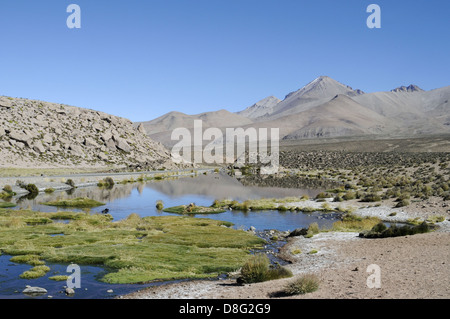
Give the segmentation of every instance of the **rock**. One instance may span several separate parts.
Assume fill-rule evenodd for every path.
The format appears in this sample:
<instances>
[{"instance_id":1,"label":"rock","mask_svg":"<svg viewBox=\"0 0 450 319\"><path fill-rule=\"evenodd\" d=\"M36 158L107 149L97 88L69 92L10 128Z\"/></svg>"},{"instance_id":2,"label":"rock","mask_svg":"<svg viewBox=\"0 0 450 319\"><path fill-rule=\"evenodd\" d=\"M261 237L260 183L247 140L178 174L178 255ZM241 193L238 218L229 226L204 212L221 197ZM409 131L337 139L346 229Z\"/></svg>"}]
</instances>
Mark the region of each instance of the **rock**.
<instances>
[{"instance_id":1,"label":"rock","mask_svg":"<svg viewBox=\"0 0 450 319\"><path fill-rule=\"evenodd\" d=\"M305 236L307 234L308 230L305 228L298 228L296 229L289 234L288 237Z\"/></svg>"},{"instance_id":2,"label":"rock","mask_svg":"<svg viewBox=\"0 0 450 319\"><path fill-rule=\"evenodd\" d=\"M75 290L72 288L66 288L65 290L65 294L70 296L75 294Z\"/></svg>"},{"instance_id":3,"label":"rock","mask_svg":"<svg viewBox=\"0 0 450 319\"><path fill-rule=\"evenodd\" d=\"M24 143L25 144L29 146L29 145L31 138L31 137L22 132L21 132L13 130L9 133L9 137L13 140Z\"/></svg>"},{"instance_id":4,"label":"rock","mask_svg":"<svg viewBox=\"0 0 450 319\"><path fill-rule=\"evenodd\" d=\"M99 159L103 161L107 161L108 159L108 157L105 153L101 152L99 153L97 154L99 155L97 155Z\"/></svg>"},{"instance_id":5,"label":"rock","mask_svg":"<svg viewBox=\"0 0 450 319\"><path fill-rule=\"evenodd\" d=\"M115 144L117 148L127 153L130 153L131 149L130 145L129 145L125 139L118 137L114 136Z\"/></svg>"},{"instance_id":6,"label":"rock","mask_svg":"<svg viewBox=\"0 0 450 319\"><path fill-rule=\"evenodd\" d=\"M147 134L146 130L143 124L141 122L137 128L138 131L144 134Z\"/></svg>"},{"instance_id":7,"label":"rock","mask_svg":"<svg viewBox=\"0 0 450 319\"><path fill-rule=\"evenodd\" d=\"M53 142L53 137L49 134L45 134L42 140L42 142L49 144L52 144Z\"/></svg>"},{"instance_id":8,"label":"rock","mask_svg":"<svg viewBox=\"0 0 450 319\"><path fill-rule=\"evenodd\" d=\"M90 147L98 148L100 146L94 141L95 140L90 137L87 137L86 139L85 137L84 144L85 146Z\"/></svg>"},{"instance_id":9,"label":"rock","mask_svg":"<svg viewBox=\"0 0 450 319\"><path fill-rule=\"evenodd\" d=\"M75 155L82 156L84 154L82 149L81 146L80 146L76 144L71 144L69 147L69 148L72 152Z\"/></svg>"},{"instance_id":10,"label":"rock","mask_svg":"<svg viewBox=\"0 0 450 319\"><path fill-rule=\"evenodd\" d=\"M37 141L33 146L33 150L38 153L40 154L45 152L45 149L41 141Z\"/></svg>"},{"instance_id":11,"label":"rock","mask_svg":"<svg viewBox=\"0 0 450 319\"><path fill-rule=\"evenodd\" d=\"M43 295L47 293L47 291L45 288L37 287L26 286L26 287L23 291L24 294L29 295L36 296Z\"/></svg>"},{"instance_id":12,"label":"rock","mask_svg":"<svg viewBox=\"0 0 450 319\"><path fill-rule=\"evenodd\" d=\"M110 139L106 142L106 146L109 151L115 151L117 150L115 142L111 139Z\"/></svg>"}]
</instances>

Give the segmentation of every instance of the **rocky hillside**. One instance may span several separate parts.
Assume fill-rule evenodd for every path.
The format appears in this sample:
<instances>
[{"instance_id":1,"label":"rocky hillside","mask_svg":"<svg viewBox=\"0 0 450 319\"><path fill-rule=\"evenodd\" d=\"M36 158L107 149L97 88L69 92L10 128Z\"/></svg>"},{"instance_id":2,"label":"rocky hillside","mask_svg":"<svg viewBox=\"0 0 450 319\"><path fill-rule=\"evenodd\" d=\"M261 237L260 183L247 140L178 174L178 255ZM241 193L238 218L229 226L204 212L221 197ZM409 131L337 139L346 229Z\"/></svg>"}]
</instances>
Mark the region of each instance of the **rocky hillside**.
<instances>
[{"instance_id":1,"label":"rocky hillside","mask_svg":"<svg viewBox=\"0 0 450 319\"><path fill-rule=\"evenodd\" d=\"M5 97L0 97L0 167L58 167L71 166L94 167L110 166L115 167L141 167L151 169L170 168L174 167L167 149L147 136L142 126L134 128L131 121L101 112L60 104L24 99Z\"/></svg>"}]
</instances>

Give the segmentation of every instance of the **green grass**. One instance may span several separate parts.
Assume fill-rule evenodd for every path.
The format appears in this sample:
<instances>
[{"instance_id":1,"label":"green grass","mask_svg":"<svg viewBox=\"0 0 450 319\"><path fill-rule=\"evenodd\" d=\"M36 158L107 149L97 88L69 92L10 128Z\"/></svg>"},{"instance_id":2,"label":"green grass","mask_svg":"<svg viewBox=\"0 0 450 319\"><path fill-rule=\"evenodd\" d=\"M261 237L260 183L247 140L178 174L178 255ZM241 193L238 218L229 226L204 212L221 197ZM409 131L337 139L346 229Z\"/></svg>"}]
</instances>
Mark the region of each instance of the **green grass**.
<instances>
[{"instance_id":1,"label":"green grass","mask_svg":"<svg viewBox=\"0 0 450 319\"><path fill-rule=\"evenodd\" d=\"M76 198L74 199L58 200L49 202L41 203L48 206L64 207L75 208L91 208L105 205L105 203L103 203L87 198Z\"/></svg>"},{"instance_id":2,"label":"green grass","mask_svg":"<svg viewBox=\"0 0 450 319\"><path fill-rule=\"evenodd\" d=\"M16 263L23 263L28 264L34 266L43 265L46 263L41 260L40 260L38 255L19 255L11 258L10 261Z\"/></svg>"},{"instance_id":3,"label":"green grass","mask_svg":"<svg viewBox=\"0 0 450 319\"><path fill-rule=\"evenodd\" d=\"M8 202L0 202L0 208L8 208L15 207L16 205L16 204Z\"/></svg>"},{"instance_id":4,"label":"green grass","mask_svg":"<svg viewBox=\"0 0 450 319\"><path fill-rule=\"evenodd\" d=\"M177 206L164 209L162 210L165 212L177 214L186 214L190 215L201 214L217 214L225 212L226 210L222 208L209 207L199 206L195 206L191 207L186 205L180 205L182 206Z\"/></svg>"},{"instance_id":5,"label":"green grass","mask_svg":"<svg viewBox=\"0 0 450 319\"><path fill-rule=\"evenodd\" d=\"M57 276L52 276L47 279L49 279L55 281L68 281L66 280L70 277L69 276L63 275L55 275Z\"/></svg>"},{"instance_id":6,"label":"green grass","mask_svg":"<svg viewBox=\"0 0 450 319\"><path fill-rule=\"evenodd\" d=\"M45 276L45 274L51 269L47 266L43 265L33 267L31 270L26 271L20 275L20 278L25 279L36 279Z\"/></svg>"},{"instance_id":7,"label":"green grass","mask_svg":"<svg viewBox=\"0 0 450 319\"><path fill-rule=\"evenodd\" d=\"M381 222L381 219L374 217L360 217L350 213L343 216L341 221L334 222L331 229L332 231L355 232L360 232L373 229L372 228L376 225Z\"/></svg>"},{"instance_id":8,"label":"green grass","mask_svg":"<svg viewBox=\"0 0 450 319\"><path fill-rule=\"evenodd\" d=\"M241 203L237 201L233 201L228 199L222 200L215 200L212 207L221 208L246 211L251 210L255 211L272 210L286 211L291 209L296 210L300 210L303 208L299 208L292 205L292 203L300 202L306 200L306 197L287 197L279 199L275 198L265 198L261 199L247 200ZM314 209L314 211L319 211L322 209Z\"/></svg>"},{"instance_id":9,"label":"green grass","mask_svg":"<svg viewBox=\"0 0 450 319\"><path fill-rule=\"evenodd\" d=\"M139 283L157 280L166 280L188 278L208 278L239 269L249 259L249 250L261 247L265 241L249 233L223 226L231 226L231 223L207 219L199 219L186 216L175 216L141 217L133 213L126 219L114 222L109 215L80 213L44 213L22 210L16 211L0 209L0 251L5 254L14 256L19 261L33 263L40 261L55 263L75 263L81 265L97 265L105 268L108 272L99 280L110 283ZM23 278L37 278L38 274L42 275L42 267L23 273ZM50 222L30 226L26 224L30 220L49 220ZM55 223L51 221L62 218L69 219L70 223ZM63 234L63 236L50 236L53 234Z\"/></svg>"}]
</instances>

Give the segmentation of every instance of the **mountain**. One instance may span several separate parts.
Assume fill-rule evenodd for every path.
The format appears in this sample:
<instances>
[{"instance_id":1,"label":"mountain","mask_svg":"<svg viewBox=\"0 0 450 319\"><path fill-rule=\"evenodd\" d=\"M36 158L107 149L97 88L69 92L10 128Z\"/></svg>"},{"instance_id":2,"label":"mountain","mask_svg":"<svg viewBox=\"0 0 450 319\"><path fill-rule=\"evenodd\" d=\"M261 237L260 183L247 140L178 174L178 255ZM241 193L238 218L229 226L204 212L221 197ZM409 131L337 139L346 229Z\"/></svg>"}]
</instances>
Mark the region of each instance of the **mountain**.
<instances>
[{"instance_id":1,"label":"mountain","mask_svg":"<svg viewBox=\"0 0 450 319\"><path fill-rule=\"evenodd\" d=\"M153 138L169 146L170 133L173 128L180 127L185 127L189 128L193 126L193 119L204 119L204 127L280 128L280 138L287 140L296 140L339 137L366 137L387 138L423 136L439 134L450 134L450 86L426 91L415 85L401 86L385 92L366 93L337 81L327 76L320 76L301 88L286 95L283 100L270 96L233 115L224 110L191 116L175 112L169 113L157 119L142 124ZM218 122L210 120L220 114Z\"/></svg>"},{"instance_id":2,"label":"mountain","mask_svg":"<svg viewBox=\"0 0 450 319\"><path fill-rule=\"evenodd\" d=\"M355 135L378 134L386 129L386 118L373 111L366 108L345 95L339 94L327 102L316 107L308 109L304 111L267 121L255 123L252 127L259 128L280 128L280 138L287 140L333 137Z\"/></svg>"},{"instance_id":3,"label":"mountain","mask_svg":"<svg viewBox=\"0 0 450 319\"><path fill-rule=\"evenodd\" d=\"M105 113L87 109L54 103L0 96L0 161L0 166L7 167L70 167L76 165L80 167L121 167L138 166L155 169L164 167L168 168L175 167L171 160L168 150L160 143L149 138L141 128L134 128L131 121Z\"/></svg>"},{"instance_id":4,"label":"mountain","mask_svg":"<svg viewBox=\"0 0 450 319\"><path fill-rule=\"evenodd\" d=\"M273 109L282 101L277 98L273 96L269 96L242 111L236 113L244 117L251 119L255 119L272 114L273 110Z\"/></svg>"},{"instance_id":5,"label":"mountain","mask_svg":"<svg viewBox=\"0 0 450 319\"><path fill-rule=\"evenodd\" d=\"M266 120L279 118L290 114L294 114L300 112L310 109L327 102L335 96L338 95L357 96L365 93L360 90L354 90L350 87L339 82L327 76L320 76L300 89L290 93L286 96L284 100L278 103L270 115L255 120L261 120L266 121Z\"/></svg>"},{"instance_id":6,"label":"mountain","mask_svg":"<svg viewBox=\"0 0 450 319\"><path fill-rule=\"evenodd\" d=\"M160 117L150 121L144 122L138 122L134 123L134 126L144 128L147 134L152 138L160 142L169 147L176 143L171 141L171 132L177 128L181 128L194 129L194 120L202 120L202 125L203 129L210 127L224 128L227 127L243 127L254 122L250 119L235 113L232 113L226 110L220 110L218 111L201 113L194 115L189 115L179 112L170 112Z\"/></svg>"},{"instance_id":7,"label":"mountain","mask_svg":"<svg viewBox=\"0 0 450 319\"><path fill-rule=\"evenodd\" d=\"M243 126L252 123L253 121L242 116L225 110L218 110L220 111L207 112L195 115L189 115L179 112L170 112L160 117L150 121L144 122L138 122L134 125L142 125L149 135L162 132L171 131L176 128L187 128L189 129L194 127L194 120L203 120L203 127L223 127L231 124L237 126Z\"/></svg>"},{"instance_id":8,"label":"mountain","mask_svg":"<svg viewBox=\"0 0 450 319\"><path fill-rule=\"evenodd\" d=\"M407 87L403 86L402 86L395 89L391 90L391 92L419 92L424 91L421 88L415 85L412 84Z\"/></svg>"}]
</instances>

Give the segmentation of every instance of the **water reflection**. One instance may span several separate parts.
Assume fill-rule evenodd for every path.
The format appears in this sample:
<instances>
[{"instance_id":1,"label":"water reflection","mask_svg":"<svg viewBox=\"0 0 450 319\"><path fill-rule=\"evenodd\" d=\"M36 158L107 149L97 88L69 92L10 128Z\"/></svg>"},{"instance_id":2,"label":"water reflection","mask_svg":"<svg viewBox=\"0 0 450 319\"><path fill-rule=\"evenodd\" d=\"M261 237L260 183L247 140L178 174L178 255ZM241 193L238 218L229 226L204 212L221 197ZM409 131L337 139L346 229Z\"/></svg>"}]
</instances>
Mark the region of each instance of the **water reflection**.
<instances>
[{"instance_id":1,"label":"water reflection","mask_svg":"<svg viewBox=\"0 0 450 319\"><path fill-rule=\"evenodd\" d=\"M54 212L62 210L83 211L80 209L52 207L41 204L49 201L85 197L107 204L103 206L84 211L98 214L107 208L116 221L127 217L132 213L138 213L141 217L171 215L156 209L156 203L159 199L164 202L164 207L183 205L193 202L197 205L210 206L214 200L228 198L240 201L262 198L282 198L290 196L298 196L306 195L313 197L325 189L303 188L292 188L245 186L238 180L225 174L210 174L193 178L187 177L177 179L154 181L143 183L115 184L111 189L97 187L79 188L74 189L70 192L57 192L49 194L40 194L35 198L19 198L16 209L31 209L46 212ZM276 211L250 212L229 211L216 215L195 216L229 221L235 224L237 228L247 228L251 226L261 229L293 230L298 227L303 227L319 220L319 215L294 212L280 212Z\"/></svg>"}]
</instances>

